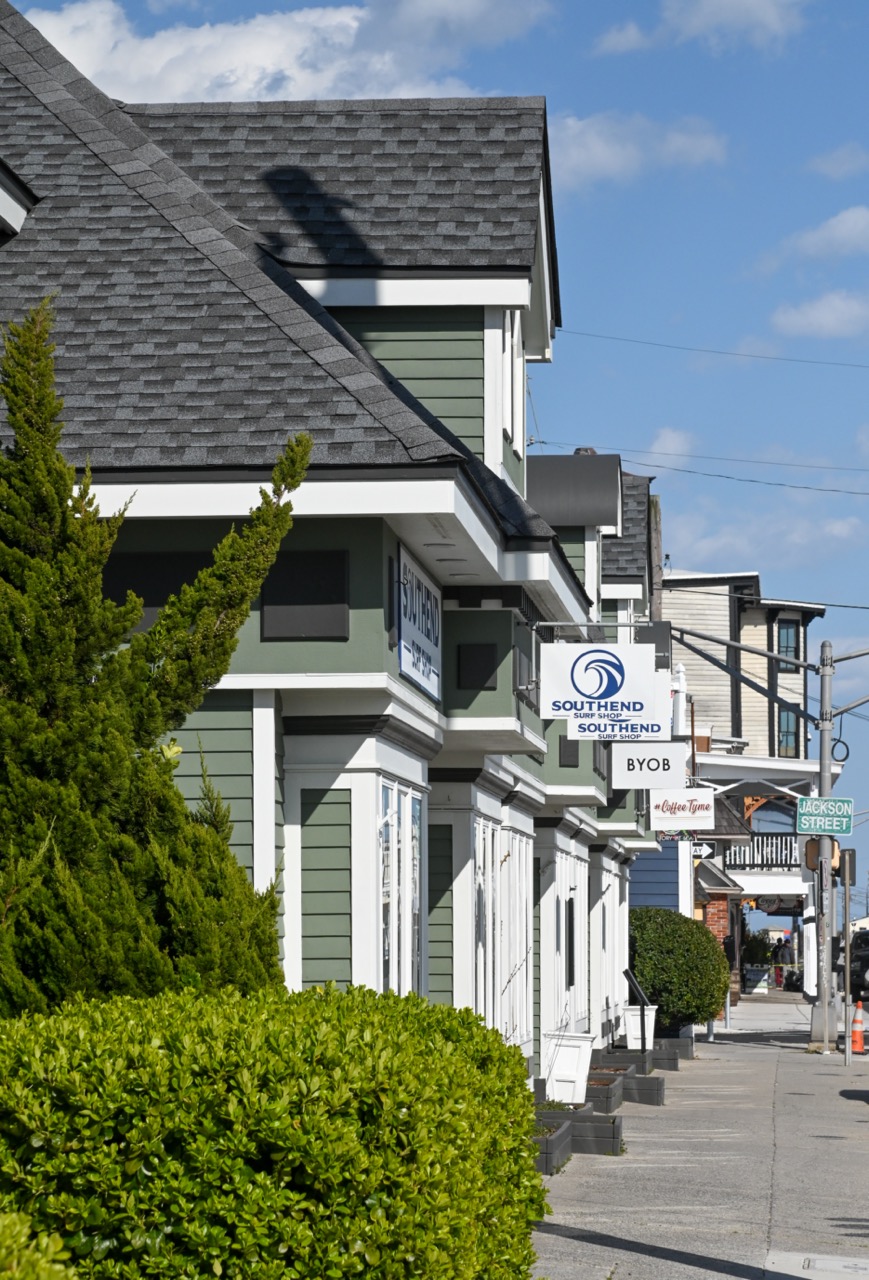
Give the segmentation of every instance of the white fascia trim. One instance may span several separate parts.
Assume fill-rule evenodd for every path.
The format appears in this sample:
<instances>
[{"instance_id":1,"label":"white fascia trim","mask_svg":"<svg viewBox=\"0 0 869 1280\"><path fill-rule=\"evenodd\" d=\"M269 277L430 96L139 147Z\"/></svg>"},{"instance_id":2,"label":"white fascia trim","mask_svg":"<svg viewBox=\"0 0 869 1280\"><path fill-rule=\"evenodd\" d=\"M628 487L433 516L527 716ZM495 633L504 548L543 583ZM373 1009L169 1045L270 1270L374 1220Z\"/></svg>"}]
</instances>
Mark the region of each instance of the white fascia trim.
<instances>
[{"instance_id":1,"label":"white fascia trim","mask_svg":"<svg viewBox=\"0 0 869 1280\"><path fill-rule=\"evenodd\" d=\"M301 286L325 307L360 306L404 307L491 306L523 310L531 305L531 281L525 277L472 276L425 278L354 278L332 277L299 279Z\"/></svg>"},{"instance_id":2,"label":"white fascia trim","mask_svg":"<svg viewBox=\"0 0 869 1280\"><path fill-rule=\"evenodd\" d=\"M5 229L15 234L21 230L28 212L27 208L20 203L12 194L0 186L0 229Z\"/></svg>"},{"instance_id":3,"label":"white fascia trim","mask_svg":"<svg viewBox=\"0 0 869 1280\"><path fill-rule=\"evenodd\" d=\"M536 752L545 752L547 748L546 740L535 733L515 717L479 717L451 716L446 718L445 727L448 732L483 733L510 733L519 736Z\"/></svg>"},{"instance_id":4,"label":"white fascia trim","mask_svg":"<svg viewBox=\"0 0 869 1280\"><path fill-rule=\"evenodd\" d=\"M605 806L607 799L606 794L594 786L575 786L556 784L546 784L547 803L555 805L563 805L564 807L595 808ZM586 814L587 820L591 825L590 833L596 835L601 826L591 814Z\"/></svg>"},{"instance_id":5,"label":"white fascia trim","mask_svg":"<svg viewBox=\"0 0 869 1280\"><path fill-rule=\"evenodd\" d=\"M300 673L273 672L269 673L240 673L225 675L215 687L222 690L270 690L338 693L343 692L380 692L428 722L432 726L442 730L446 727L447 720L434 704L414 692L410 685L385 672L331 672L327 673L309 672Z\"/></svg>"},{"instance_id":6,"label":"white fascia trim","mask_svg":"<svg viewBox=\"0 0 869 1280\"><path fill-rule=\"evenodd\" d=\"M600 595L601 599L632 600L645 598L644 586L640 583L601 582Z\"/></svg>"},{"instance_id":7,"label":"white fascia trim","mask_svg":"<svg viewBox=\"0 0 869 1280\"><path fill-rule=\"evenodd\" d=\"M503 581L528 584L533 595L535 586L545 583L557 598L560 616L555 621L585 623L592 620L588 604L578 593L576 586L564 567L550 552L517 551L503 553Z\"/></svg>"},{"instance_id":8,"label":"white fascia trim","mask_svg":"<svg viewBox=\"0 0 869 1280\"><path fill-rule=\"evenodd\" d=\"M461 481L450 479L413 480L307 480L292 497L294 513L300 518L363 516L379 518L449 515L457 518L496 576L504 583L537 584L547 585L558 598L559 620L587 621L587 610L563 568L549 552L504 552L495 523ZM114 513L128 504L127 519L186 518L244 518L259 502L261 484L255 481L223 482L94 484L93 494L102 511Z\"/></svg>"}]
</instances>

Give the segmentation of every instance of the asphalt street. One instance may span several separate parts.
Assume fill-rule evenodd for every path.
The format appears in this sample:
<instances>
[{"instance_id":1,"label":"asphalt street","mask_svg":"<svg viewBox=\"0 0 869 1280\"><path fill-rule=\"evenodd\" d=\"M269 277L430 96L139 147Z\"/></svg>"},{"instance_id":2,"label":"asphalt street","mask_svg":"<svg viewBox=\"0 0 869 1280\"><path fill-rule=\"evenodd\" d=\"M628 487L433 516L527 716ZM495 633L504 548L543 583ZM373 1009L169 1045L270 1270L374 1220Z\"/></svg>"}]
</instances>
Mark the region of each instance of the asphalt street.
<instances>
[{"instance_id":1,"label":"asphalt street","mask_svg":"<svg viewBox=\"0 0 869 1280\"><path fill-rule=\"evenodd\" d=\"M560 1173L546 1180L552 1212L536 1232L537 1277L552 1280L699 1280L703 1277L732 1277L736 1280L833 1280L869 1274L869 1054L846 1067L841 1052L825 1056L807 1052L810 1009L795 998L757 996L739 1001L729 1034L717 1028L714 1042L697 1041L695 1059L666 1074L666 1106L622 1105L626 1153L619 1157L575 1155Z\"/></svg>"}]
</instances>

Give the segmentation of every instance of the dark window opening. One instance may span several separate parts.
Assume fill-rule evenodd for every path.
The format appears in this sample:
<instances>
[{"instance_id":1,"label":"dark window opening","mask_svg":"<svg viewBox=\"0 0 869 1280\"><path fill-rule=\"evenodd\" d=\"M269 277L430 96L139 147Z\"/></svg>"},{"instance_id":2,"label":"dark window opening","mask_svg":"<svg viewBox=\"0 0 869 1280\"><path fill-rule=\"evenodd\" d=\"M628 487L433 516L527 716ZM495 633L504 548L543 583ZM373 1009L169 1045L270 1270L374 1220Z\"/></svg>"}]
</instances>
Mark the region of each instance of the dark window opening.
<instances>
[{"instance_id":1,"label":"dark window opening","mask_svg":"<svg viewBox=\"0 0 869 1280\"><path fill-rule=\"evenodd\" d=\"M578 768L579 764L579 751L580 743L578 739L570 739L565 735L559 736L559 767L564 768Z\"/></svg>"},{"instance_id":2,"label":"dark window opening","mask_svg":"<svg viewBox=\"0 0 869 1280\"><path fill-rule=\"evenodd\" d=\"M777 643L777 653L783 657L796 659L800 658L799 649L798 626L797 620L780 620L777 625L778 634ZM778 663L779 672L795 671L797 669L794 665L786 663Z\"/></svg>"},{"instance_id":3,"label":"dark window opening","mask_svg":"<svg viewBox=\"0 0 869 1280\"><path fill-rule=\"evenodd\" d=\"M797 717L796 712L780 707L779 712L778 756L786 758L796 758L798 753L797 724Z\"/></svg>"},{"instance_id":4,"label":"dark window opening","mask_svg":"<svg viewBox=\"0 0 869 1280\"><path fill-rule=\"evenodd\" d=\"M573 988L575 981L575 903L572 896L565 903L565 982L567 989Z\"/></svg>"},{"instance_id":5,"label":"dark window opening","mask_svg":"<svg viewBox=\"0 0 869 1280\"><path fill-rule=\"evenodd\" d=\"M471 643L457 645L457 687L462 690L479 691L497 689L498 662L498 652L496 643Z\"/></svg>"},{"instance_id":6,"label":"dark window opening","mask_svg":"<svg viewBox=\"0 0 869 1280\"><path fill-rule=\"evenodd\" d=\"M261 636L263 641L284 640L349 640L349 553L344 550L285 552L280 553L263 586L261 602Z\"/></svg>"}]
</instances>

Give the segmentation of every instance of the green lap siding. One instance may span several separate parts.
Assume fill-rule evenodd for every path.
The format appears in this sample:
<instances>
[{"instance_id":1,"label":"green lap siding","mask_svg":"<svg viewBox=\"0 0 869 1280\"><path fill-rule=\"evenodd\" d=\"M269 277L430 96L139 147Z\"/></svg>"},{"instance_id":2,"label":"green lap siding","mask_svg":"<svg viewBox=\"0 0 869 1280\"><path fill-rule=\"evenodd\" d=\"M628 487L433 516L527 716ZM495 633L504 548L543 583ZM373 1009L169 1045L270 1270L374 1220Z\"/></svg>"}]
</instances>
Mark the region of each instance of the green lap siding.
<instances>
[{"instance_id":1,"label":"green lap siding","mask_svg":"<svg viewBox=\"0 0 869 1280\"><path fill-rule=\"evenodd\" d=\"M429 999L432 1003L453 1004L453 872L452 827L447 824L429 825L429 909L428 932L428 973Z\"/></svg>"},{"instance_id":2,"label":"green lap siding","mask_svg":"<svg viewBox=\"0 0 869 1280\"><path fill-rule=\"evenodd\" d=\"M216 690L207 694L202 704L173 735L182 748L175 774L176 782L189 806L195 809L201 793L200 745L211 782L230 808L233 828L230 844L240 864L252 875L253 765L252 742L252 696L249 690L232 691Z\"/></svg>"},{"instance_id":3,"label":"green lap siding","mask_svg":"<svg viewBox=\"0 0 869 1280\"><path fill-rule=\"evenodd\" d=\"M301 795L302 915L302 983L305 988L333 981L343 989L351 982L351 798L349 790L325 790L303 789Z\"/></svg>"},{"instance_id":4,"label":"green lap siding","mask_svg":"<svg viewBox=\"0 0 869 1280\"><path fill-rule=\"evenodd\" d=\"M335 308L332 312L343 327L481 458L484 450L484 424L483 313L481 308L468 307L442 308L432 311L415 308Z\"/></svg>"}]
</instances>

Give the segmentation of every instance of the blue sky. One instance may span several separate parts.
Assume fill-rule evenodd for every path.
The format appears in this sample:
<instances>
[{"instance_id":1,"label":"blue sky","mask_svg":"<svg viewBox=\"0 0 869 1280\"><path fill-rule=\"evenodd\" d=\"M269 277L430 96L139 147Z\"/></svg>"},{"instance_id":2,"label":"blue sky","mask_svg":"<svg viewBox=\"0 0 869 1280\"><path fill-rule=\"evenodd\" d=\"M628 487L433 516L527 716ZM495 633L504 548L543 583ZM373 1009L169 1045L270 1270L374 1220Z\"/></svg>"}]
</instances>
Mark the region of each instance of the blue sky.
<instances>
[{"instance_id":1,"label":"blue sky","mask_svg":"<svg viewBox=\"0 0 869 1280\"><path fill-rule=\"evenodd\" d=\"M830 637L838 654L869 646L869 606L865 570L869 540L869 117L864 106L869 6L862 0L369 0L356 4L258 5L255 0L80 0L24 10L73 61L112 95L127 100L545 93L549 106L564 330L556 340L554 364L533 370L531 434L550 452L583 444L622 452L627 469L655 473L663 507L664 547L676 569L759 570L766 595L842 604L813 626L815 642ZM844 733L853 754L838 790L869 810L869 722L850 717ZM837 705L869 693L869 661L842 665L834 682ZM869 869L868 825L856 833L863 889ZM737 354L715 355L678 348L702 348Z\"/></svg>"}]
</instances>

